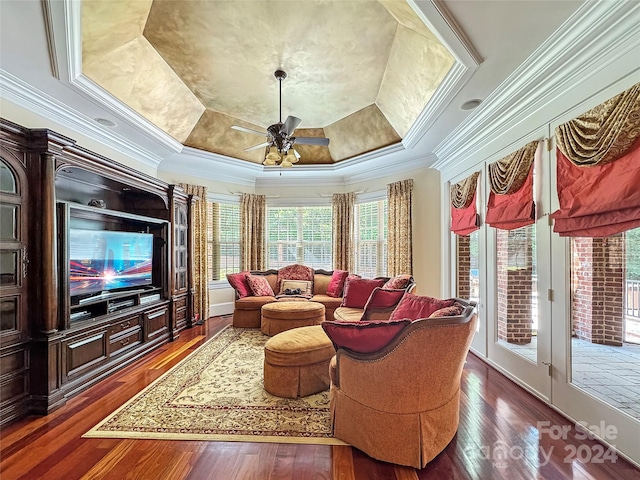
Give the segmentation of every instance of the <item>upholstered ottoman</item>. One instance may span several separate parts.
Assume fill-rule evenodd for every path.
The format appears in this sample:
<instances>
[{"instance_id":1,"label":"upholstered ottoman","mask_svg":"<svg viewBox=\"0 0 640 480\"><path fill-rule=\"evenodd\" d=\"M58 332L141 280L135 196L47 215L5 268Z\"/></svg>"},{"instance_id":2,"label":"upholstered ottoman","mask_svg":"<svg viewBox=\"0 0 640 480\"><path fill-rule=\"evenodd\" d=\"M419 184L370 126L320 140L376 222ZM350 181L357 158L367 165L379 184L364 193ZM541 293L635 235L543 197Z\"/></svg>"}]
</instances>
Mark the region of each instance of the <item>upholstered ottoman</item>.
<instances>
[{"instance_id":1,"label":"upholstered ottoman","mask_svg":"<svg viewBox=\"0 0 640 480\"><path fill-rule=\"evenodd\" d=\"M311 395L328 389L330 385L329 372L329 363L335 354L335 350L332 343L320 325L297 328L280 333L274 336L267 341L264 348L264 387L266 391L276 396L294 398Z\"/></svg>"},{"instance_id":2,"label":"upholstered ottoman","mask_svg":"<svg viewBox=\"0 0 640 480\"><path fill-rule=\"evenodd\" d=\"M325 308L323 304L309 301L279 301L264 305L261 310L261 331L266 335L272 336L290 329L306 326L320 325L325 319Z\"/></svg>"}]
</instances>

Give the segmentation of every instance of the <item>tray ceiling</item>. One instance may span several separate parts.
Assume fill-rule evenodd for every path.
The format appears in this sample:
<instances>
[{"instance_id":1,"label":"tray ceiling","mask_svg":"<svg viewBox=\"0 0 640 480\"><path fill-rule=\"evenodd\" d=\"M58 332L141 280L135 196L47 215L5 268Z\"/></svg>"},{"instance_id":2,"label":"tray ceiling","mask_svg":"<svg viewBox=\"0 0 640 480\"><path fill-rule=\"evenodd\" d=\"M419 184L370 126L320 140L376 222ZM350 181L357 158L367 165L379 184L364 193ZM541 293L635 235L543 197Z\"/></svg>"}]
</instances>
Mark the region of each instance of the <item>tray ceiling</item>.
<instances>
[{"instance_id":1,"label":"tray ceiling","mask_svg":"<svg viewBox=\"0 0 640 480\"><path fill-rule=\"evenodd\" d=\"M135 2L114 0L108 2L82 1L82 73L184 145L255 163L261 163L266 152L262 149L246 153L243 149L264 142L264 137L231 130L231 124L261 130L278 121L278 83L272 75L277 68L282 68L289 74L282 84L282 117L294 115L304 120L294 135L329 137L330 147L297 146L303 164L331 164L399 142L407 135L454 64L452 55L404 0L347 2L341 1L181 1L139 0Z\"/></svg>"}]
</instances>

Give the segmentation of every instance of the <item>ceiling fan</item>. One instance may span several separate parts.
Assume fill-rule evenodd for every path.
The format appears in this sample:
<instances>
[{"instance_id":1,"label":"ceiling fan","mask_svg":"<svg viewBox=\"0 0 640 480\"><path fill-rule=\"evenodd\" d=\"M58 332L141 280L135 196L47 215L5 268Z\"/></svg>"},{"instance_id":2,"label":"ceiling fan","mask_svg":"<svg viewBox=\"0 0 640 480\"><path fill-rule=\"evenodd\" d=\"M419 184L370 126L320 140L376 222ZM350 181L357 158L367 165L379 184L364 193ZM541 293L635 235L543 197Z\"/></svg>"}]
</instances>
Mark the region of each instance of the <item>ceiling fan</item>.
<instances>
[{"instance_id":1,"label":"ceiling fan","mask_svg":"<svg viewBox=\"0 0 640 480\"><path fill-rule=\"evenodd\" d=\"M266 132L259 131L236 125L231 126L232 129L238 130L243 132L266 136L267 141L245 149L244 151L250 151L265 147L269 147L269 151L263 163L266 166L271 166L278 165L279 161L281 167L290 167L299 161L300 157L299 153L293 148L294 143L311 145L326 146L329 144L329 139L320 137L295 137L292 135L297 126L301 123L302 119L289 115L283 124L282 121L282 82L287 76L286 72L279 69L274 72L275 77L279 82L279 105L280 109L279 122L272 125L267 128Z\"/></svg>"}]
</instances>

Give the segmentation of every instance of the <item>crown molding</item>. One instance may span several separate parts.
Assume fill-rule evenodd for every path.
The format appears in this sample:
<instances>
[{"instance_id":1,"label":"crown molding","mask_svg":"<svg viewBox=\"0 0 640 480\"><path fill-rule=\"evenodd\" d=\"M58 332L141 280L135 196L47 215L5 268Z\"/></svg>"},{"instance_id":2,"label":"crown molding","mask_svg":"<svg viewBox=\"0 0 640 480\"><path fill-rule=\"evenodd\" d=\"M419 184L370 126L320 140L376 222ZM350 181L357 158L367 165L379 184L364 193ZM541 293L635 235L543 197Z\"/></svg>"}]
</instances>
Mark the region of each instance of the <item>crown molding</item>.
<instances>
[{"instance_id":1,"label":"crown molding","mask_svg":"<svg viewBox=\"0 0 640 480\"><path fill-rule=\"evenodd\" d=\"M263 170L263 166L204 151L189 147L183 147L181 152L167 156L158 167L158 172L168 172L182 174L245 186L254 187L256 180Z\"/></svg>"},{"instance_id":2,"label":"crown molding","mask_svg":"<svg viewBox=\"0 0 640 480\"><path fill-rule=\"evenodd\" d=\"M0 92L2 97L22 108L35 113L45 118L102 143L107 146L127 156L140 163L156 169L161 161L161 157L101 127L95 125L95 121L69 108L63 103L26 83L3 69L0 69Z\"/></svg>"},{"instance_id":3,"label":"crown molding","mask_svg":"<svg viewBox=\"0 0 640 480\"><path fill-rule=\"evenodd\" d=\"M640 11L640 3L634 2L597 0L586 2L545 42L493 92L489 95L476 111L434 149L438 160L432 166L439 170L449 170L461 164L481 147L497 139L510 129L524 121L534 113L553 102L560 102L563 95L568 89L574 89L610 64L630 51L640 48L640 25L637 21Z\"/></svg>"}]
</instances>

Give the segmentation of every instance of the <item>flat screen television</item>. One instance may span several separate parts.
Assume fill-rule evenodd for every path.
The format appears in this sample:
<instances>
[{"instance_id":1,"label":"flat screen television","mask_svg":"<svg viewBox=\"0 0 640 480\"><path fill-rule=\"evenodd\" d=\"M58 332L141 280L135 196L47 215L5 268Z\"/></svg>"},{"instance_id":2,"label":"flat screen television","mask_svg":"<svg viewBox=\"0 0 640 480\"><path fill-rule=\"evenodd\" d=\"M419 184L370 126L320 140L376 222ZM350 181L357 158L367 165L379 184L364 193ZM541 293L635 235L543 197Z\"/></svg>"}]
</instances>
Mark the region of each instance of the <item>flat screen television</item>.
<instances>
[{"instance_id":1,"label":"flat screen television","mask_svg":"<svg viewBox=\"0 0 640 480\"><path fill-rule=\"evenodd\" d=\"M153 235L145 233L82 229L70 228L69 233L70 282L70 297L85 296L102 292L151 285L152 277Z\"/></svg>"}]
</instances>

